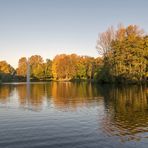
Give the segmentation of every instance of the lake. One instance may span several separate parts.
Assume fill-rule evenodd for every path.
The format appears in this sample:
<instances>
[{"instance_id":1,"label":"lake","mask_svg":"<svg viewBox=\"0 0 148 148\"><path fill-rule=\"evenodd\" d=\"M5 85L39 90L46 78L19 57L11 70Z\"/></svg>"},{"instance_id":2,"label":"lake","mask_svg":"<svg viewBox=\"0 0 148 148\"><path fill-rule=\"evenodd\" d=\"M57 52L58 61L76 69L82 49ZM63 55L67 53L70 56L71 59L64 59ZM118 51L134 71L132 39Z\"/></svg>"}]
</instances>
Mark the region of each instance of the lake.
<instances>
[{"instance_id":1,"label":"lake","mask_svg":"<svg viewBox=\"0 0 148 148\"><path fill-rule=\"evenodd\" d=\"M47 83L34 83L28 84L22 83L4 84L0 85L0 148L40 148L44 147L53 148L118 148L148 148L148 91L147 87L141 86L124 86L100 85L84 82L79 83L65 82L51 82Z\"/></svg>"}]
</instances>

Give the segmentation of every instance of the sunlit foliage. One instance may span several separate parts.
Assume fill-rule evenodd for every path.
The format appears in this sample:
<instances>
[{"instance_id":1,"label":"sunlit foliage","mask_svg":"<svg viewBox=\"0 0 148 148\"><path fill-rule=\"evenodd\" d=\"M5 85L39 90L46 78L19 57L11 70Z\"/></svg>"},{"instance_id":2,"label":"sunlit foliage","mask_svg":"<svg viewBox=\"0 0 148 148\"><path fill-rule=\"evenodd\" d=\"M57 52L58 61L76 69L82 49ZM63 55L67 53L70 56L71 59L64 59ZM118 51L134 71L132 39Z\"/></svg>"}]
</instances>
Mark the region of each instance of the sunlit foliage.
<instances>
[{"instance_id":1,"label":"sunlit foliage","mask_svg":"<svg viewBox=\"0 0 148 148\"><path fill-rule=\"evenodd\" d=\"M13 67L5 61L0 61L0 83L3 81L12 81L13 77L13 76L15 73L15 71Z\"/></svg>"},{"instance_id":2,"label":"sunlit foliage","mask_svg":"<svg viewBox=\"0 0 148 148\"><path fill-rule=\"evenodd\" d=\"M17 71L17 75L20 75L25 77L27 73L27 58L25 57L23 57L19 59Z\"/></svg>"},{"instance_id":3,"label":"sunlit foliage","mask_svg":"<svg viewBox=\"0 0 148 148\"><path fill-rule=\"evenodd\" d=\"M127 27L121 26L115 31L110 31L110 29L109 29L105 32L101 34L98 40L98 44L97 47L99 47L97 51L102 52L103 49L104 65L100 74L100 79L107 82L112 81L112 82L117 81L115 82L134 81L146 81L148 73L147 67L148 63L148 39L146 35L145 37L143 30L138 27L138 26L134 25L130 25ZM107 38L103 38L105 33L106 37ZM104 42L105 44L107 46L104 46ZM108 36L110 37L108 40Z\"/></svg>"},{"instance_id":4,"label":"sunlit foliage","mask_svg":"<svg viewBox=\"0 0 148 148\"><path fill-rule=\"evenodd\" d=\"M54 58L52 66L53 77L57 80L64 80L81 79L94 79L95 73L97 71L96 68L100 67L95 65L97 65L96 59L92 57L84 56L79 56L75 54L68 55L64 54L60 54L62 55L58 55Z\"/></svg>"}]
</instances>

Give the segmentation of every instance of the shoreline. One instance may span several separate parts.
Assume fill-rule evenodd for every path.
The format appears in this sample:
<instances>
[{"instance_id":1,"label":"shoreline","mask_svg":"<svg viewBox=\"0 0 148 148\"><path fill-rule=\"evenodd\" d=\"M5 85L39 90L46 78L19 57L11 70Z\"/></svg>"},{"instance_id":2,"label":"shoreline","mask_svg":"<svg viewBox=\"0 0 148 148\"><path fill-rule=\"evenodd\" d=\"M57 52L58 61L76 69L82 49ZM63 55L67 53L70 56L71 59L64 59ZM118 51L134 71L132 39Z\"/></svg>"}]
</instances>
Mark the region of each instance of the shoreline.
<instances>
[{"instance_id":1,"label":"shoreline","mask_svg":"<svg viewBox=\"0 0 148 148\"><path fill-rule=\"evenodd\" d=\"M43 83L58 82L66 82L79 83L84 82L89 83L100 84L115 85L148 85L148 81L144 82L146 81L134 81L136 82L132 81L118 82L114 81L116 82L100 82L96 80L90 79L76 79L66 80L68 79L60 80L56 80L53 79L49 80L33 80L28 83L27 81L10 81L2 82L1 80L0 85L3 84L25 84L29 83L27 84L31 83L29 84L38 83Z\"/></svg>"}]
</instances>

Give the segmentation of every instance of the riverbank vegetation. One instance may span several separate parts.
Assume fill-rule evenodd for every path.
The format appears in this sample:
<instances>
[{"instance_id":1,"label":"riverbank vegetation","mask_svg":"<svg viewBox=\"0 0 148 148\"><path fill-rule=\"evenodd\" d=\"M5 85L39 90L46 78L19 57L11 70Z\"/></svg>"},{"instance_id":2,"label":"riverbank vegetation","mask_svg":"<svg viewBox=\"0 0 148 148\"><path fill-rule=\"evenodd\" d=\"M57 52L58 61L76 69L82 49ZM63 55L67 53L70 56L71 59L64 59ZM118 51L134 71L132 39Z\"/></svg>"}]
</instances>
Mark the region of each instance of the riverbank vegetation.
<instances>
[{"instance_id":1,"label":"riverbank vegetation","mask_svg":"<svg viewBox=\"0 0 148 148\"><path fill-rule=\"evenodd\" d=\"M96 58L85 56L79 56L75 54L68 55L64 54L60 54L62 55L58 55L52 60L47 59L46 62L44 62L42 57L38 55L34 55L29 58L29 63L31 71L30 72L32 80L41 80L45 81L52 80L62 80L66 81L71 80L90 80L95 79L96 75L97 75L97 71L102 62L102 59L100 58ZM19 61L18 67L16 70L16 75L26 77L27 69L27 59L24 57L22 57Z\"/></svg>"},{"instance_id":2,"label":"riverbank vegetation","mask_svg":"<svg viewBox=\"0 0 148 148\"><path fill-rule=\"evenodd\" d=\"M135 25L130 25L127 27L125 27L121 25L119 25L118 29L114 31L113 27L108 28L107 31L104 32L100 34L97 45L97 48L100 54L102 54L103 58L103 65L102 70L101 70L99 75L100 75L99 79L102 81L109 82L143 82L147 81L148 75L148 36L146 35L145 35L144 31L137 26Z\"/></svg>"},{"instance_id":3,"label":"riverbank vegetation","mask_svg":"<svg viewBox=\"0 0 148 148\"><path fill-rule=\"evenodd\" d=\"M91 57L87 56L80 56L75 54L65 55L67 54L62 54L55 56L53 60L47 59L45 62L40 55L35 55L31 56L27 61L27 57L21 57L18 62L18 67L15 69L9 64L5 61L0 61L0 82L22 81L26 81L27 67L28 63L30 66L30 75L32 81L41 81L58 80L62 81L77 80L87 80L99 82L104 83L146 83L148 78L148 37L141 28L135 25L130 25L126 27L119 25L117 29L110 27L104 32L99 35L97 42L98 58Z\"/></svg>"}]
</instances>

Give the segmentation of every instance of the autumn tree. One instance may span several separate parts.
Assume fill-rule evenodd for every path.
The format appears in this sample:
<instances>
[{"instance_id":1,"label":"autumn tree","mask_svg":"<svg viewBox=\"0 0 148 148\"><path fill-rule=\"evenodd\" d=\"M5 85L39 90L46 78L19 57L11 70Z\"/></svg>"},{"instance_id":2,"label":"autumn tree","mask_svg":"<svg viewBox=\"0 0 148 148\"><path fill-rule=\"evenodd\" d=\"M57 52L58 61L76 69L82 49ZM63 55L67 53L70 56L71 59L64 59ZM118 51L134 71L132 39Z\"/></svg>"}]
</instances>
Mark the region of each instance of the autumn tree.
<instances>
[{"instance_id":1,"label":"autumn tree","mask_svg":"<svg viewBox=\"0 0 148 148\"><path fill-rule=\"evenodd\" d=\"M98 75L100 75L100 78L98 78L104 80L102 81L107 81L107 82L111 81L112 77L111 79L111 70L110 70L112 66L110 63L109 59L110 60L109 56L110 58L112 47L111 49L112 41L116 39L116 34L114 29L112 25L111 27L110 27L104 32L99 34L97 42L97 46L96 47L99 54L99 55L103 57L103 61L104 65L102 68L102 69Z\"/></svg>"},{"instance_id":2,"label":"autumn tree","mask_svg":"<svg viewBox=\"0 0 148 148\"><path fill-rule=\"evenodd\" d=\"M131 80L138 80L138 81L142 80L146 72L146 59L144 58L146 51L144 38L143 35L143 31L140 29L135 25L129 25L125 30L125 36L122 41L117 38L115 41L112 42L112 49L113 53L111 57L114 60L112 61L113 67L112 72L116 78L117 77L118 77Z\"/></svg>"},{"instance_id":3,"label":"autumn tree","mask_svg":"<svg viewBox=\"0 0 148 148\"><path fill-rule=\"evenodd\" d=\"M31 77L39 79L43 79L44 77L44 73L45 67L43 59L40 55L34 55L30 57L29 60L30 67L31 71Z\"/></svg>"},{"instance_id":4,"label":"autumn tree","mask_svg":"<svg viewBox=\"0 0 148 148\"><path fill-rule=\"evenodd\" d=\"M68 80L74 78L74 77L76 74L76 63L75 59L76 61L75 55L70 55L60 54L62 55L57 55L53 60L52 68L53 76L56 79L64 79Z\"/></svg>"},{"instance_id":5,"label":"autumn tree","mask_svg":"<svg viewBox=\"0 0 148 148\"><path fill-rule=\"evenodd\" d=\"M148 51L147 44L147 39L144 35L144 33L142 29L135 25L130 25L127 27L120 26L115 32L114 31L115 37L110 40L106 51L104 55L103 53L104 62L104 66L102 70L103 78L111 78L106 80L108 81L117 81L115 80L122 81L126 81L124 80L133 81L141 81L145 79L146 79L147 71L147 49ZM106 38L102 38L103 35L104 37L104 33L103 32L99 40L102 39L104 40L103 43L106 43ZM109 29L105 32L106 35L107 34ZM100 45L101 46L100 42L97 43Z\"/></svg>"},{"instance_id":6,"label":"autumn tree","mask_svg":"<svg viewBox=\"0 0 148 148\"><path fill-rule=\"evenodd\" d=\"M15 70L14 69L12 66L5 61L0 61L0 73L9 74L13 74Z\"/></svg>"},{"instance_id":7,"label":"autumn tree","mask_svg":"<svg viewBox=\"0 0 148 148\"><path fill-rule=\"evenodd\" d=\"M0 82L5 81L5 82L12 81L13 77L15 73L15 69L9 64L5 61L0 61Z\"/></svg>"},{"instance_id":8,"label":"autumn tree","mask_svg":"<svg viewBox=\"0 0 148 148\"><path fill-rule=\"evenodd\" d=\"M80 79L93 79L94 78L95 66L95 59L93 57L85 56L80 56L78 61L77 64L77 77Z\"/></svg>"},{"instance_id":9,"label":"autumn tree","mask_svg":"<svg viewBox=\"0 0 148 148\"><path fill-rule=\"evenodd\" d=\"M110 27L104 32L99 34L97 42L97 46L96 47L98 51L99 54L105 57L107 57L108 53L109 51L110 53L112 41L114 40L116 36L115 35L115 31L112 25L111 27Z\"/></svg>"},{"instance_id":10,"label":"autumn tree","mask_svg":"<svg viewBox=\"0 0 148 148\"><path fill-rule=\"evenodd\" d=\"M46 59L46 63L44 63L44 67L45 69L44 68L45 79L51 79L52 77L52 60L48 59Z\"/></svg>"},{"instance_id":11,"label":"autumn tree","mask_svg":"<svg viewBox=\"0 0 148 148\"><path fill-rule=\"evenodd\" d=\"M27 58L25 57L23 57L19 59L17 71L17 75L21 76L26 77L27 71Z\"/></svg>"},{"instance_id":12,"label":"autumn tree","mask_svg":"<svg viewBox=\"0 0 148 148\"><path fill-rule=\"evenodd\" d=\"M79 56L75 54L68 55L64 54L60 54L62 55L58 55L53 59L52 70L53 75L54 79L59 79L57 80L63 79L63 80L80 79L94 79L94 75L96 74L96 67L97 69L95 58L86 56Z\"/></svg>"},{"instance_id":13,"label":"autumn tree","mask_svg":"<svg viewBox=\"0 0 148 148\"><path fill-rule=\"evenodd\" d=\"M86 61L85 57L82 56L78 58L78 61L76 66L77 72L76 77L79 79L86 79Z\"/></svg>"}]
</instances>

